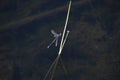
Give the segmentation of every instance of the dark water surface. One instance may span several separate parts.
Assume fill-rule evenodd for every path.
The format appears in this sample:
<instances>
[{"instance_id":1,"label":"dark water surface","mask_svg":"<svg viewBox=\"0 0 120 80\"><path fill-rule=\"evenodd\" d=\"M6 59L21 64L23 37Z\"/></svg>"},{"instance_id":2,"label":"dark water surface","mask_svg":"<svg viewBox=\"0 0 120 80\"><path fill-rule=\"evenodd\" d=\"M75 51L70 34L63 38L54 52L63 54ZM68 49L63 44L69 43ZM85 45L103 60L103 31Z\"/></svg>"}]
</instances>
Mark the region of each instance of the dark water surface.
<instances>
[{"instance_id":1,"label":"dark water surface","mask_svg":"<svg viewBox=\"0 0 120 80\"><path fill-rule=\"evenodd\" d=\"M55 48L53 44L48 50L47 45L53 40L53 36L50 32L51 29L54 29L57 33L62 32L66 16L68 4L69 0L1 0L0 3L0 80L43 80L44 76L52 62L56 58L59 46ZM55 73L53 80L119 80L120 78L119 73L120 75L120 47L119 43L120 39L120 27L119 29L120 23L120 1L114 0L72 0L72 6L69 20L67 29L70 29L70 34L61 55L62 62L59 62L57 67Z\"/></svg>"}]
</instances>

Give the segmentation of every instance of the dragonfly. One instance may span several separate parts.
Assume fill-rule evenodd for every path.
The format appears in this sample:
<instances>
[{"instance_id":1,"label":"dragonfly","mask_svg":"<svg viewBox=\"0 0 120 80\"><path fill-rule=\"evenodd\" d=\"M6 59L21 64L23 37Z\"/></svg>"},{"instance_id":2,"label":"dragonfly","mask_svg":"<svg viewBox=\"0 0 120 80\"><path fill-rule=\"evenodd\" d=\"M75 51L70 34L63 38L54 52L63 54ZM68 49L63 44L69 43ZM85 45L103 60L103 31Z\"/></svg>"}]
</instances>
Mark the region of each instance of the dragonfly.
<instances>
[{"instance_id":1,"label":"dragonfly","mask_svg":"<svg viewBox=\"0 0 120 80\"><path fill-rule=\"evenodd\" d=\"M45 74L45 76L43 80L47 80L47 78L49 78L50 77L50 79L49 80L53 80L53 75L54 75L58 62L60 60L60 56L63 49L63 48L66 41L66 40L70 31L68 30L66 31L67 23L68 23L69 13L70 13L70 9L71 9L71 3L73 2L70 0L70 2L69 1L68 12L67 12L67 17L66 17L65 25L63 30L62 37L60 43L58 54L57 57L55 59L52 63L46 74ZM61 36L61 33L58 34L58 33L56 33L54 30L51 30L51 33L54 35L54 38L56 38L50 43L50 45L47 46L48 49L55 42L55 46L57 46L58 40L59 37ZM67 33L66 33L67 32Z\"/></svg>"},{"instance_id":2,"label":"dragonfly","mask_svg":"<svg viewBox=\"0 0 120 80\"><path fill-rule=\"evenodd\" d=\"M59 33L57 33L53 30L51 30L52 35L53 33L54 39L47 47L48 49L54 42L55 44L56 48L58 44L58 39L61 35L61 33L57 34Z\"/></svg>"}]
</instances>

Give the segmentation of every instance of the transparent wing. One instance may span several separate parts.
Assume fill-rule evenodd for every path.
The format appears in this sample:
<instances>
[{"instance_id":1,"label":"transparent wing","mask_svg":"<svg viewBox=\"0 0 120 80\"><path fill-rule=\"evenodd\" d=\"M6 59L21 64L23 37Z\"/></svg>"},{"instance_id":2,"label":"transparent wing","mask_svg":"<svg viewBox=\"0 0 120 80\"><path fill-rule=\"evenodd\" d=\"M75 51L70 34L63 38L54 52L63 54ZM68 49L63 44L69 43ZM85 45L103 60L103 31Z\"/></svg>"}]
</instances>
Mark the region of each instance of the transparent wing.
<instances>
[{"instance_id":1,"label":"transparent wing","mask_svg":"<svg viewBox=\"0 0 120 80\"><path fill-rule=\"evenodd\" d=\"M57 38L56 38L46 47L48 48L55 42Z\"/></svg>"},{"instance_id":2,"label":"transparent wing","mask_svg":"<svg viewBox=\"0 0 120 80\"><path fill-rule=\"evenodd\" d=\"M55 46L57 47L58 42L58 38L56 38L56 41Z\"/></svg>"},{"instance_id":3,"label":"transparent wing","mask_svg":"<svg viewBox=\"0 0 120 80\"><path fill-rule=\"evenodd\" d=\"M51 32L54 36L59 35L53 30L51 30Z\"/></svg>"}]
</instances>

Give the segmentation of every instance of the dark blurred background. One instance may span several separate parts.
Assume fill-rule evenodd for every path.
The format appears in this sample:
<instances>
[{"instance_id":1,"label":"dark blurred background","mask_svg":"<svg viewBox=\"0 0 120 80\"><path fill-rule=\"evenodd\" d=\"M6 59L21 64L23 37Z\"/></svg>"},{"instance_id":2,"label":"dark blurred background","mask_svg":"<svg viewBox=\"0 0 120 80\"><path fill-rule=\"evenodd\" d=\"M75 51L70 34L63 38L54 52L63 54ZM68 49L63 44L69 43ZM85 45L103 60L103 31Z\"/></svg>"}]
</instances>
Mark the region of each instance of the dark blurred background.
<instances>
[{"instance_id":1,"label":"dark blurred background","mask_svg":"<svg viewBox=\"0 0 120 80\"><path fill-rule=\"evenodd\" d=\"M54 38L50 31L52 29L59 33L63 31L66 16L69 0L0 0L0 80L43 80L44 77L48 69L56 57L59 47L54 47L53 44L48 50L47 47ZM70 32L69 36L66 43L61 56L62 61L58 63L54 76L53 80L120 80L120 27L120 0L72 0L72 6L69 20L67 28Z\"/></svg>"}]
</instances>

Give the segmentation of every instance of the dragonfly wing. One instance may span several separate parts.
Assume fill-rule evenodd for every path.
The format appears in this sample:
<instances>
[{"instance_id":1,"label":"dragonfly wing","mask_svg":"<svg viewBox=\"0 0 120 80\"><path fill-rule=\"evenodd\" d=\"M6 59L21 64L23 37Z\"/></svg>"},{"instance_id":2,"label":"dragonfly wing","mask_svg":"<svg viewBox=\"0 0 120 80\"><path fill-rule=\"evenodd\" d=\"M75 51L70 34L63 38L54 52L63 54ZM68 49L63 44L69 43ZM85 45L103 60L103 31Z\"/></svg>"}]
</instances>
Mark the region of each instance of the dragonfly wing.
<instances>
[{"instance_id":1,"label":"dragonfly wing","mask_svg":"<svg viewBox=\"0 0 120 80\"><path fill-rule=\"evenodd\" d=\"M48 48L56 41L56 37L47 47Z\"/></svg>"},{"instance_id":2,"label":"dragonfly wing","mask_svg":"<svg viewBox=\"0 0 120 80\"><path fill-rule=\"evenodd\" d=\"M58 42L58 38L56 38L56 41L55 46L57 47Z\"/></svg>"},{"instance_id":3,"label":"dragonfly wing","mask_svg":"<svg viewBox=\"0 0 120 80\"><path fill-rule=\"evenodd\" d=\"M51 30L51 33L55 36L59 35L53 30Z\"/></svg>"}]
</instances>

